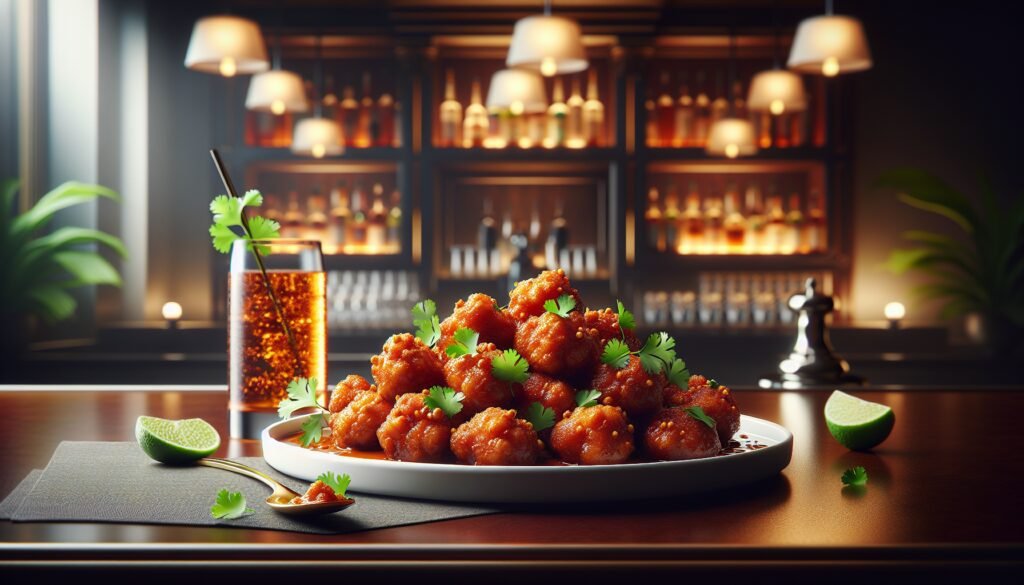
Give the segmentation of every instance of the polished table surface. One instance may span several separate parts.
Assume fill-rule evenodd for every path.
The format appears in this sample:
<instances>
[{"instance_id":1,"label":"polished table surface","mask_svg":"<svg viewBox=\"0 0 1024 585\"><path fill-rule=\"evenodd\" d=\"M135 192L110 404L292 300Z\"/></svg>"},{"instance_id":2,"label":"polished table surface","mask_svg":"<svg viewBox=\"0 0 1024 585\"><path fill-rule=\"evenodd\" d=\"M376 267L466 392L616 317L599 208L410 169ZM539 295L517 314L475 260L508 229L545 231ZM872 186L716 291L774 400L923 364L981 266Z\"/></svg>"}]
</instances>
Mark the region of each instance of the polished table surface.
<instances>
[{"instance_id":1,"label":"polished table surface","mask_svg":"<svg viewBox=\"0 0 1024 585\"><path fill-rule=\"evenodd\" d=\"M645 570L657 572L734 570L759 575L784 570L806 575L843 568L843 575L904 570L938 576L1020 573L1024 556L1024 506L1019 495L1024 474L1023 390L963 391L862 391L859 396L892 406L898 419L889 440L869 454L849 452L830 437L822 415L828 392L739 391L736 396L744 413L781 423L795 435L793 457L785 472L768 481L732 490L666 501L606 505L529 507L499 514L333 536L319 536L258 530L144 525L0 523L0 568L30 570L51 567L225 567L225 563L248 568L285 566L327 570L341 566L385 581L390 572L415 570L454 582L461 571L492 572L494 581L532 571L585 571L596 580L613 580L617 570ZM73 390L62 391L0 390L0 495L6 495L31 469L44 467L60 440L132 440L135 420L141 414L172 418L205 417L226 436L226 393L183 389L124 391ZM845 469L860 465L868 470L870 481L863 492L844 490L839 477ZM259 455L258 443L233 440L222 445L221 455Z\"/></svg>"}]
</instances>

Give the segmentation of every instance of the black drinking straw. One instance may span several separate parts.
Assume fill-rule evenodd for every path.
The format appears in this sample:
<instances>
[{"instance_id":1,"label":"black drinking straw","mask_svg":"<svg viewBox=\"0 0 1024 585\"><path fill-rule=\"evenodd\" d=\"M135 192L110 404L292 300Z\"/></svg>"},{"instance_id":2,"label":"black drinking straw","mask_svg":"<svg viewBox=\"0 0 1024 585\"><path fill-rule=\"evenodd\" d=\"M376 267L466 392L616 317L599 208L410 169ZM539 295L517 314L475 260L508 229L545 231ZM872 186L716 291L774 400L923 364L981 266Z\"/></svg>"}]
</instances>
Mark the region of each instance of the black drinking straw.
<instances>
[{"instance_id":1,"label":"black drinking straw","mask_svg":"<svg viewBox=\"0 0 1024 585\"><path fill-rule=\"evenodd\" d=\"M295 358L297 377L305 377L305 370L297 344L292 332L286 321L284 314L273 288L267 272L261 255L257 246L253 245L251 249L253 253L269 296ZM210 153L216 168L228 195L232 197L238 197L237 191L225 165L216 149L211 149ZM240 212L240 220L244 230L251 240L252 234L244 208Z\"/></svg>"}]
</instances>

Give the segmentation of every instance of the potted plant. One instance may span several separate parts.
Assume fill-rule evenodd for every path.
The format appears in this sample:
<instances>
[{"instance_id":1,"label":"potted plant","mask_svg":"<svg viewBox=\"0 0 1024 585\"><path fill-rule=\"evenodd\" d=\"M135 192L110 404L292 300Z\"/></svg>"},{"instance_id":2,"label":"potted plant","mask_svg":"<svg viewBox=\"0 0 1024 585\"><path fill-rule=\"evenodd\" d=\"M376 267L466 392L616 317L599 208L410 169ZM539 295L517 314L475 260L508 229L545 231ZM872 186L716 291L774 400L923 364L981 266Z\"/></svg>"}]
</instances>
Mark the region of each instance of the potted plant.
<instances>
[{"instance_id":1,"label":"potted plant","mask_svg":"<svg viewBox=\"0 0 1024 585\"><path fill-rule=\"evenodd\" d=\"M999 354L1009 352L1018 344L1024 331L1024 199L1019 198L1010 205L1002 204L988 185L983 185L977 197L969 198L928 172L912 168L900 168L887 172L878 179L876 186L896 189L900 201L915 208L942 216L955 224L963 234L961 238L924 230L906 231L902 237L914 247L893 250L885 265L896 274L912 271L925 274L930 281L915 288L915 294L922 299L942 302L941 317L945 319L975 314L981 318L987 343Z\"/></svg>"}]
</instances>

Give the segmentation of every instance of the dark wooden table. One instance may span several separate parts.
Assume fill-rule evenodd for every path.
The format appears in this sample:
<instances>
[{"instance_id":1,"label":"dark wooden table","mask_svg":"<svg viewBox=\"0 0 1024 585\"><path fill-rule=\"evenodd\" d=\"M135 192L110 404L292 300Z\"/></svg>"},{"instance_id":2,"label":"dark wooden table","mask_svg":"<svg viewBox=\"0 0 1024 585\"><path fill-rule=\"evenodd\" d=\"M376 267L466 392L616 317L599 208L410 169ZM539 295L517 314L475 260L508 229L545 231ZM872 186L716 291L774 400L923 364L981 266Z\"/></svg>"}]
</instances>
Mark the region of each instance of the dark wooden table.
<instances>
[{"instance_id":1,"label":"dark wooden table","mask_svg":"<svg viewBox=\"0 0 1024 585\"><path fill-rule=\"evenodd\" d=\"M976 582L980 579L1019 578L1024 572L1024 505L1021 501L1024 390L964 391L864 391L862 397L891 405L898 420L890 438L872 453L851 453L831 439L821 415L827 392L740 391L737 398L745 413L782 423L796 436L792 463L780 476L760 484L678 500L600 506L531 508L508 513L328 537L242 529L100 524L18 524L0 521L0 574L22 577L44 571L48 577L89 576L90 572L115 571L125 579L145 572L149 581L181 579L181 573L199 570L253 580L288 579L293 571L330 572L342 569L345 580L453 582L508 582L576 574L593 581L633 583L636 573L716 577L763 577L858 582L881 575L897 575L905 582ZM6 495L31 469L43 467L61 440L131 440L136 416L143 414L172 418L204 417L226 434L226 393L194 390L66 391L0 390L0 495ZM870 483L862 493L844 491L840 479L843 470L860 464L869 471ZM233 441L222 446L222 455L256 455L260 447L255 442Z\"/></svg>"}]
</instances>

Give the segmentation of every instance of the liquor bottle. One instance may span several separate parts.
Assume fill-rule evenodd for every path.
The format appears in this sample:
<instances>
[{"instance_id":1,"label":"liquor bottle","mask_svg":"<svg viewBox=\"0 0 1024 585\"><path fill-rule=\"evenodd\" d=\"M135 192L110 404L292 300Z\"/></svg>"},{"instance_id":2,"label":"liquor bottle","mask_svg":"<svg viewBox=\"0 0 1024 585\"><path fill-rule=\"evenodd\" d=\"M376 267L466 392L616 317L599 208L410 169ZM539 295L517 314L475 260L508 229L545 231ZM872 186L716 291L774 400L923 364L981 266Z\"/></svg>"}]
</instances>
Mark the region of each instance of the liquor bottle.
<instances>
[{"instance_id":1,"label":"liquor bottle","mask_svg":"<svg viewBox=\"0 0 1024 585\"><path fill-rule=\"evenodd\" d=\"M740 210L738 189L735 184L731 184L727 189L725 197L725 211L724 228L727 252L731 254L740 254L746 250L746 221Z\"/></svg>"},{"instance_id":2,"label":"liquor bottle","mask_svg":"<svg viewBox=\"0 0 1024 585\"><path fill-rule=\"evenodd\" d=\"M384 204L383 195L383 187L381 183L374 183L372 190L372 204L367 219L366 236L368 253L375 254L380 254L384 247L386 236L386 231L387 215Z\"/></svg>"},{"instance_id":3,"label":"liquor bottle","mask_svg":"<svg viewBox=\"0 0 1024 585\"><path fill-rule=\"evenodd\" d=\"M304 236L305 220L305 215L301 210L298 193L294 189L289 192L288 201L288 208L285 213L281 225L281 236L287 238L300 238Z\"/></svg>"},{"instance_id":4,"label":"liquor bottle","mask_svg":"<svg viewBox=\"0 0 1024 585\"><path fill-rule=\"evenodd\" d=\"M544 146L547 148L561 147L565 145L567 125L568 108L564 101L564 95L563 78L559 77L554 80L553 96L552 102L547 111L548 126Z\"/></svg>"},{"instance_id":5,"label":"liquor bottle","mask_svg":"<svg viewBox=\"0 0 1024 585\"><path fill-rule=\"evenodd\" d=\"M696 74L697 88L697 94L694 101L695 107L695 111L692 135L694 138L694 142L692 146L700 147L704 147L707 139L711 121L711 102L705 87L705 72L701 70Z\"/></svg>"},{"instance_id":6,"label":"liquor bottle","mask_svg":"<svg viewBox=\"0 0 1024 585\"><path fill-rule=\"evenodd\" d=\"M808 199L808 210L806 226L806 252L811 253L824 252L827 247L827 225L825 217L824 205L819 192L816 190L811 190Z\"/></svg>"},{"instance_id":7,"label":"liquor bottle","mask_svg":"<svg viewBox=\"0 0 1024 585\"><path fill-rule=\"evenodd\" d=\"M580 83L579 76L573 76L572 85L572 92L566 103L568 109L566 135L566 146L573 148L579 148L585 145L583 125L583 106L585 101L580 92Z\"/></svg>"},{"instance_id":8,"label":"liquor bottle","mask_svg":"<svg viewBox=\"0 0 1024 585\"><path fill-rule=\"evenodd\" d=\"M364 72L362 80L362 97L359 102L358 125L355 141L355 146L362 148L371 146L374 142L375 120L374 101L371 94L371 76L369 72Z\"/></svg>"},{"instance_id":9,"label":"liquor bottle","mask_svg":"<svg viewBox=\"0 0 1024 585\"><path fill-rule=\"evenodd\" d=\"M785 112L775 117L774 122L774 145L778 148L787 148L791 146L791 138L790 133L792 122L794 115L790 112Z\"/></svg>"},{"instance_id":10,"label":"liquor bottle","mask_svg":"<svg viewBox=\"0 0 1024 585\"><path fill-rule=\"evenodd\" d=\"M264 196L263 214L268 220L275 221L281 224L283 217L282 215L280 201L277 195L268 193L268 194Z\"/></svg>"},{"instance_id":11,"label":"liquor bottle","mask_svg":"<svg viewBox=\"0 0 1024 585\"><path fill-rule=\"evenodd\" d=\"M647 199L647 205L644 216L647 226L650 246L657 251L662 252L666 251L666 241L663 222L663 214L659 204L659 192L657 187L651 187L648 192Z\"/></svg>"},{"instance_id":12,"label":"liquor bottle","mask_svg":"<svg viewBox=\"0 0 1024 585\"><path fill-rule=\"evenodd\" d=\"M723 229L723 224L724 220L722 206L722 199L717 197L709 197L705 202L705 208L704 213L705 223L704 254L717 254L724 253L726 248Z\"/></svg>"},{"instance_id":13,"label":"liquor bottle","mask_svg":"<svg viewBox=\"0 0 1024 585\"><path fill-rule=\"evenodd\" d=\"M323 242L327 239L328 222L327 209L327 203L318 186L314 186L311 193L307 198L306 203L306 214L307 228L305 238L316 240Z\"/></svg>"},{"instance_id":14,"label":"liquor bottle","mask_svg":"<svg viewBox=\"0 0 1024 585\"><path fill-rule=\"evenodd\" d=\"M535 195L532 200L530 219L528 229L528 235L531 243L536 242L539 238L542 228L538 200Z\"/></svg>"},{"instance_id":15,"label":"liquor bottle","mask_svg":"<svg viewBox=\"0 0 1024 585\"><path fill-rule=\"evenodd\" d=\"M646 138L645 142L648 147L654 147L658 146L657 122L655 115L655 101L652 99L647 99L644 104L645 110L645 132Z\"/></svg>"},{"instance_id":16,"label":"liquor bottle","mask_svg":"<svg viewBox=\"0 0 1024 585\"><path fill-rule=\"evenodd\" d=\"M675 100L671 97L670 80L670 75L668 71L662 71L660 78L659 94L656 101L657 137L657 146L662 147L670 147L672 143L675 126Z\"/></svg>"},{"instance_id":17,"label":"liquor bottle","mask_svg":"<svg viewBox=\"0 0 1024 585\"><path fill-rule=\"evenodd\" d=\"M475 148L482 147L488 131L488 112L482 102L481 93L481 87L479 79L474 78L472 84L470 105L465 109L465 118L463 124L463 146L467 148Z\"/></svg>"},{"instance_id":18,"label":"liquor bottle","mask_svg":"<svg viewBox=\"0 0 1024 585\"><path fill-rule=\"evenodd\" d=\"M685 147L692 146L693 138L691 134L694 112L694 101L687 84L686 72L682 72L679 97L676 103L675 116L675 128L673 139L672 146L677 147Z\"/></svg>"},{"instance_id":19,"label":"liquor bottle","mask_svg":"<svg viewBox=\"0 0 1024 585\"><path fill-rule=\"evenodd\" d=\"M774 117L767 111L763 111L758 114L759 118L757 126L758 146L764 149L772 147L773 141L773 128Z\"/></svg>"},{"instance_id":20,"label":"liquor bottle","mask_svg":"<svg viewBox=\"0 0 1024 585\"><path fill-rule=\"evenodd\" d=\"M599 100L598 93L597 73L595 68L590 68L588 76L587 99L583 107L583 122L584 138L588 146L600 146L604 131L604 116L605 112L603 103Z\"/></svg>"},{"instance_id":21,"label":"liquor bottle","mask_svg":"<svg viewBox=\"0 0 1024 585\"><path fill-rule=\"evenodd\" d=\"M561 258L563 251L567 250L569 237L568 228L568 224L564 216L564 212L562 200L560 198L555 201L555 211L553 219L549 227L548 236L545 246L545 255L546 265L548 269L554 269L559 266L568 272L571 267L562 265Z\"/></svg>"},{"instance_id":22,"label":"liquor bottle","mask_svg":"<svg viewBox=\"0 0 1024 585\"><path fill-rule=\"evenodd\" d=\"M390 209L388 210L387 221L386 247L390 253L397 253L401 248L402 209L401 204L401 194L397 187L391 192L390 203Z\"/></svg>"},{"instance_id":23,"label":"liquor bottle","mask_svg":"<svg viewBox=\"0 0 1024 585\"><path fill-rule=\"evenodd\" d=\"M340 180L335 187L330 193L331 211L330 210L329 240L333 247L335 253L343 253L346 242L346 237L347 225L351 215L349 207L349 195L347 185Z\"/></svg>"},{"instance_id":24,"label":"liquor bottle","mask_svg":"<svg viewBox=\"0 0 1024 585\"><path fill-rule=\"evenodd\" d=\"M768 206L764 241L762 247L764 253L771 254L777 254L781 252L782 239L785 232L785 214L783 210L782 197L775 195L775 190L773 186L768 192L773 194L767 198Z\"/></svg>"},{"instance_id":25,"label":"liquor bottle","mask_svg":"<svg viewBox=\"0 0 1024 585\"><path fill-rule=\"evenodd\" d=\"M392 95L387 92L383 92L377 101L376 119L378 124L378 131L375 144L380 147L393 147L396 122L395 109L395 101Z\"/></svg>"},{"instance_id":26,"label":"liquor bottle","mask_svg":"<svg viewBox=\"0 0 1024 585\"><path fill-rule=\"evenodd\" d=\"M279 115L267 114L271 117L273 130L270 146L278 148L285 148L290 147L292 138L293 128L293 115L289 112L285 112Z\"/></svg>"},{"instance_id":27,"label":"liquor bottle","mask_svg":"<svg viewBox=\"0 0 1024 585\"><path fill-rule=\"evenodd\" d=\"M336 92L334 79L332 75L326 75L324 83L324 93L321 101L323 108L323 116L326 118L334 118L336 114L336 110L339 100Z\"/></svg>"},{"instance_id":28,"label":"liquor bottle","mask_svg":"<svg viewBox=\"0 0 1024 585\"><path fill-rule=\"evenodd\" d=\"M519 116L525 126L525 133L520 137L519 144L520 148L530 148L542 145L546 137L547 123L546 115L541 113L525 113Z\"/></svg>"},{"instance_id":29,"label":"liquor bottle","mask_svg":"<svg viewBox=\"0 0 1024 585\"><path fill-rule=\"evenodd\" d=\"M394 112L392 122L393 133L391 146L397 148L401 146L403 142L402 108L401 101L396 100L394 104Z\"/></svg>"},{"instance_id":30,"label":"liquor bottle","mask_svg":"<svg viewBox=\"0 0 1024 585\"><path fill-rule=\"evenodd\" d=\"M367 217L365 207L365 196L361 185L356 183L351 192L351 217L347 224L348 230L346 236L346 249L350 249L358 253L365 253L367 241Z\"/></svg>"},{"instance_id":31,"label":"liquor bottle","mask_svg":"<svg viewBox=\"0 0 1024 585\"><path fill-rule=\"evenodd\" d=\"M490 198L484 198L483 203L483 213L478 227L477 242L477 250L489 252L497 247L498 239L498 225L493 213L493 205Z\"/></svg>"},{"instance_id":32,"label":"liquor bottle","mask_svg":"<svg viewBox=\"0 0 1024 585\"><path fill-rule=\"evenodd\" d=\"M716 72L715 94L715 98L711 104L711 124L727 116L729 108L729 101L726 90L722 71Z\"/></svg>"},{"instance_id":33,"label":"liquor bottle","mask_svg":"<svg viewBox=\"0 0 1024 585\"><path fill-rule=\"evenodd\" d=\"M489 128L494 129L494 134L490 138L489 142L485 144L490 148L505 148L513 142L514 136L513 125L514 121L507 109L502 109L489 114Z\"/></svg>"},{"instance_id":34,"label":"liquor bottle","mask_svg":"<svg viewBox=\"0 0 1024 585\"><path fill-rule=\"evenodd\" d=\"M446 74L444 101L440 105L440 147L457 147L457 142L461 137L462 107L456 97L454 69L448 68Z\"/></svg>"},{"instance_id":35,"label":"liquor bottle","mask_svg":"<svg viewBox=\"0 0 1024 585\"><path fill-rule=\"evenodd\" d=\"M792 193L789 198L789 209L786 215L786 224L781 252L788 254L794 254L801 250L802 244L801 237L804 233L805 227L805 222L804 215L802 211L802 199L799 193Z\"/></svg>"},{"instance_id":36,"label":"liquor bottle","mask_svg":"<svg viewBox=\"0 0 1024 585\"><path fill-rule=\"evenodd\" d=\"M764 252L767 219L764 213L764 204L761 189L753 183L748 186L745 196L745 202L748 230L746 240L746 254L758 254Z\"/></svg>"},{"instance_id":37,"label":"liquor bottle","mask_svg":"<svg viewBox=\"0 0 1024 585\"><path fill-rule=\"evenodd\" d=\"M748 117L748 113L745 98L745 94L743 91L743 83L739 80L734 80L731 90L731 95L733 111L734 116L741 119L745 119Z\"/></svg>"},{"instance_id":38,"label":"liquor bottle","mask_svg":"<svg viewBox=\"0 0 1024 585\"><path fill-rule=\"evenodd\" d=\"M354 95L354 88L350 85L346 85L343 89L342 98L337 111L337 121L342 128L344 143L348 148L354 146L358 128L359 112L359 104Z\"/></svg>"},{"instance_id":39,"label":"liquor bottle","mask_svg":"<svg viewBox=\"0 0 1024 585\"><path fill-rule=\"evenodd\" d=\"M681 214L679 198L675 183L669 185L665 198L665 206L663 214L663 221L666 245L666 250L674 252L677 251L680 243L679 230L681 218Z\"/></svg>"},{"instance_id":40,"label":"liquor bottle","mask_svg":"<svg viewBox=\"0 0 1024 585\"><path fill-rule=\"evenodd\" d=\"M686 200L686 206L683 216L683 222L684 230L679 251L683 254L697 254L703 251L705 231L705 224L703 214L701 210L701 199L696 182L691 181Z\"/></svg>"}]
</instances>

